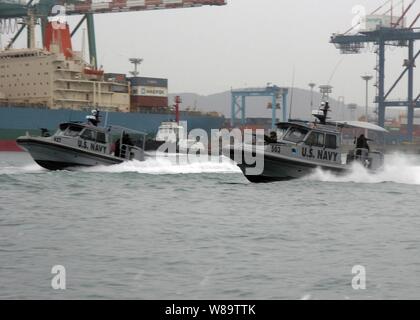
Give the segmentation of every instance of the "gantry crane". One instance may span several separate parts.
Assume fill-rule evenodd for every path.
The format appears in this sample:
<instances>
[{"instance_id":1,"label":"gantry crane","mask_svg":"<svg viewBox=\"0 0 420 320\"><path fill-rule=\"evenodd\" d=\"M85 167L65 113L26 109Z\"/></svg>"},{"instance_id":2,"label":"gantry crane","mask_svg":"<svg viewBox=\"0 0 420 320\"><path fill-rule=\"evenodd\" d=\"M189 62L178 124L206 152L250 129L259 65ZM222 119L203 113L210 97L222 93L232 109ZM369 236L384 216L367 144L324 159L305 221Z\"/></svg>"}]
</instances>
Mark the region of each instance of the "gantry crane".
<instances>
[{"instance_id":1,"label":"gantry crane","mask_svg":"<svg viewBox=\"0 0 420 320\"><path fill-rule=\"evenodd\" d=\"M96 44L94 24L94 14L154 10L184 8L207 6L219 6L226 5L226 0L29 0L26 4L24 0L0 0L0 28L2 22L12 19L19 19L22 25L17 31L5 49L10 48L20 35L24 29L28 29L28 47L34 46L34 28L37 21L41 24L44 46L45 42L44 34L48 21L48 17L64 15L83 15L83 16L71 33L72 37L86 20L87 27L90 62L94 68L97 64L97 59Z\"/></svg>"},{"instance_id":2,"label":"gantry crane","mask_svg":"<svg viewBox=\"0 0 420 320\"><path fill-rule=\"evenodd\" d=\"M330 41L344 54L351 54L360 53L363 48L369 43L375 44L377 48L376 51L378 59L376 68L377 74L377 93L375 101L377 103L378 123L382 128L385 124L385 112L387 107L407 107L407 138L410 142L413 137L414 109L420 107L420 91L416 97L414 91L414 74L415 62L420 54L420 49L416 54L414 51L414 45L416 40L420 40L420 28L416 28L416 24L420 17L420 13L416 12L418 16L409 24L405 24L408 12L413 9L417 0L412 0L410 4L406 8L402 7L402 12L400 16L394 16L393 0L389 0L379 8L372 12L370 16L377 15L387 4L391 3L391 8L386 11L382 16L389 17L390 24L379 26L372 31L368 28L352 33L356 26L342 34L333 34ZM408 54L407 58L404 62L404 70L386 93L385 87L385 52L387 46L408 47ZM400 82L406 73L408 76L407 98L400 100L388 100L389 96Z\"/></svg>"}]
</instances>

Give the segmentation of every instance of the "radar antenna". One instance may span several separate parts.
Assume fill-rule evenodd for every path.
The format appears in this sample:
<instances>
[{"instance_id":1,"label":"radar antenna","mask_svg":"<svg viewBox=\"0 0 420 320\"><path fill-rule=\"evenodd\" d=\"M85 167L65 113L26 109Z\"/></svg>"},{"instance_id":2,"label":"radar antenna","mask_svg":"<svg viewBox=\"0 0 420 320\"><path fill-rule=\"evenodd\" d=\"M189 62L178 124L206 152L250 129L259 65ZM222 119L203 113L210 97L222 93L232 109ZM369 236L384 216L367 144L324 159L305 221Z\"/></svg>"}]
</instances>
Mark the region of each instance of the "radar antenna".
<instances>
[{"instance_id":1,"label":"radar antenna","mask_svg":"<svg viewBox=\"0 0 420 320\"><path fill-rule=\"evenodd\" d=\"M129 73L134 77L136 77L140 74L138 70L138 66L143 62L143 59L137 58L130 58L129 60L134 66L134 71L130 71Z\"/></svg>"}]
</instances>

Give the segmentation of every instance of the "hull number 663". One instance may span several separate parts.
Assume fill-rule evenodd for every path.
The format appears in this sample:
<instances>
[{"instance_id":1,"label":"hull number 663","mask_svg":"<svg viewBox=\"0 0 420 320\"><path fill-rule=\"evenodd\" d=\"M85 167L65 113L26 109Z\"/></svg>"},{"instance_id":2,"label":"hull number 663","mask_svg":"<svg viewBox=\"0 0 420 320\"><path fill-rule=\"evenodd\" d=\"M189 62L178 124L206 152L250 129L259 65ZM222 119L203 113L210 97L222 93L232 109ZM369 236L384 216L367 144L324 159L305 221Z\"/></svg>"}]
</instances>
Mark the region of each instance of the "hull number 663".
<instances>
[{"instance_id":1,"label":"hull number 663","mask_svg":"<svg viewBox=\"0 0 420 320\"><path fill-rule=\"evenodd\" d=\"M272 145L271 148L271 152L278 153L282 152L281 151L281 149L279 145Z\"/></svg>"}]
</instances>

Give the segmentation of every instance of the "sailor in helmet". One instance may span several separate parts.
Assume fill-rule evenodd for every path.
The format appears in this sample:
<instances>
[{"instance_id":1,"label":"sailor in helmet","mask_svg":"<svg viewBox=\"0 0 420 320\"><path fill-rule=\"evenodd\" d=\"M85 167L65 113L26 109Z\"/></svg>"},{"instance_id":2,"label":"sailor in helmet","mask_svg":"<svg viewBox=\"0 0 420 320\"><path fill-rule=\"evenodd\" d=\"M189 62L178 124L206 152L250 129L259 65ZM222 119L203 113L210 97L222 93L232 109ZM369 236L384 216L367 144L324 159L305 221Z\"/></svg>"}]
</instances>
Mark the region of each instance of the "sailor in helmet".
<instances>
[{"instance_id":1,"label":"sailor in helmet","mask_svg":"<svg viewBox=\"0 0 420 320\"><path fill-rule=\"evenodd\" d=\"M97 127L100 122L99 115L99 110L95 109L93 111L92 109L91 115L86 116L87 122L92 125Z\"/></svg>"}]
</instances>

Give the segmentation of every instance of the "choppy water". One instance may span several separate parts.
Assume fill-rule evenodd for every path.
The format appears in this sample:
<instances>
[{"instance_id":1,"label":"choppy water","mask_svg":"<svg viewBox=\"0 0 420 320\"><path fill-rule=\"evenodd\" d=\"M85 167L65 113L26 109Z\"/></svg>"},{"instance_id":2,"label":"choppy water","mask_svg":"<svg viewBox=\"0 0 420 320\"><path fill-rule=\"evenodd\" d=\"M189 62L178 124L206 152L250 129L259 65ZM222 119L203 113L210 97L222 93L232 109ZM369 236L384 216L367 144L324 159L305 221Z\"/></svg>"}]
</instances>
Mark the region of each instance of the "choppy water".
<instances>
[{"instance_id":1,"label":"choppy water","mask_svg":"<svg viewBox=\"0 0 420 320\"><path fill-rule=\"evenodd\" d=\"M235 166L229 163L207 162L177 165L167 159L151 160L145 163L132 163L73 172L48 172L36 166L26 154L0 153L0 298L72 298L198 299L330 299L420 298L420 158L388 157L384 172L372 176L359 168L349 175L339 178L320 172L300 180L258 185L248 183ZM66 290L58 291L51 288L51 267L62 264L66 269ZM353 265L363 265L366 269L366 290L355 291L351 286Z\"/></svg>"}]
</instances>

